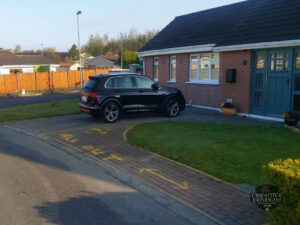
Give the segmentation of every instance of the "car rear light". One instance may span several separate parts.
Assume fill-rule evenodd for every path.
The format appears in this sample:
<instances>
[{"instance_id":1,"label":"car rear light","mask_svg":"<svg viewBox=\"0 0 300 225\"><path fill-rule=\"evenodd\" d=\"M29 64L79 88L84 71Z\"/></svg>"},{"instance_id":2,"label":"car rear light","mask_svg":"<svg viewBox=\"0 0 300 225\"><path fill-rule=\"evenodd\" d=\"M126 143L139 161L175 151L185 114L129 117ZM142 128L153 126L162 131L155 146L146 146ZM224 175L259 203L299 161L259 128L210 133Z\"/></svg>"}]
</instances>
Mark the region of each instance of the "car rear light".
<instances>
[{"instance_id":1,"label":"car rear light","mask_svg":"<svg viewBox=\"0 0 300 225\"><path fill-rule=\"evenodd\" d=\"M98 93L94 92L88 92L88 94L87 92L88 96L98 98L99 97Z\"/></svg>"}]
</instances>

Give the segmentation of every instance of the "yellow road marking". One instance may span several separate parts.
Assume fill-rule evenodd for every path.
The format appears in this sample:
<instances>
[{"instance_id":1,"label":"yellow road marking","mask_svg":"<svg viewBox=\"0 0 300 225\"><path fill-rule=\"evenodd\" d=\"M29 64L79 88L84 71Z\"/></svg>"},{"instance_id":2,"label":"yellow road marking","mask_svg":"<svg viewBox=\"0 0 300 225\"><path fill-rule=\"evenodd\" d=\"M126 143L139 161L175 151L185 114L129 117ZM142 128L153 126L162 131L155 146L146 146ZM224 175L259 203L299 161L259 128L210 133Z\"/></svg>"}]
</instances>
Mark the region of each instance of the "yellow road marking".
<instances>
[{"instance_id":1,"label":"yellow road marking","mask_svg":"<svg viewBox=\"0 0 300 225\"><path fill-rule=\"evenodd\" d=\"M82 149L89 151L94 155L97 155L104 154L103 150L102 152L100 148L95 148L94 146L90 145L86 145L81 147L84 148Z\"/></svg>"},{"instance_id":2,"label":"yellow road marking","mask_svg":"<svg viewBox=\"0 0 300 225\"><path fill-rule=\"evenodd\" d=\"M163 180L164 180L174 185L173 188L178 189L187 190L189 188L187 182L177 183L177 182L162 175L158 173L158 170L149 168L142 168L138 171L142 174L146 172L147 172L160 178Z\"/></svg>"},{"instance_id":3,"label":"yellow road marking","mask_svg":"<svg viewBox=\"0 0 300 225\"><path fill-rule=\"evenodd\" d=\"M104 158L101 159L105 161L110 160L117 159L115 160L122 161L123 159L121 157L114 154L112 154L108 157Z\"/></svg>"},{"instance_id":4,"label":"yellow road marking","mask_svg":"<svg viewBox=\"0 0 300 225\"><path fill-rule=\"evenodd\" d=\"M94 148L95 147L90 145L86 145L81 147L85 150L93 150Z\"/></svg>"},{"instance_id":5,"label":"yellow road marking","mask_svg":"<svg viewBox=\"0 0 300 225\"><path fill-rule=\"evenodd\" d=\"M78 142L78 139L75 139L73 135L74 134L61 134L62 139L64 139L66 141L70 143L74 143Z\"/></svg>"},{"instance_id":6,"label":"yellow road marking","mask_svg":"<svg viewBox=\"0 0 300 225\"><path fill-rule=\"evenodd\" d=\"M85 131L85 134L89 134L95 132L101 135L104 135L108 133L109 130L110 132L110 129L107 129L103 130L99 128L93 128L87 131Z\"/></svg>"},{"instance_id":7,"label":"yellow road marking","mask_svg":"<svg viewBox=\"0 0 300 225\"><path fill-rule=\"evenodd\" d=\"M95 149L90 152L95 155L100 155L105 153L99 149Z\"/></svg>"}]
</instances>

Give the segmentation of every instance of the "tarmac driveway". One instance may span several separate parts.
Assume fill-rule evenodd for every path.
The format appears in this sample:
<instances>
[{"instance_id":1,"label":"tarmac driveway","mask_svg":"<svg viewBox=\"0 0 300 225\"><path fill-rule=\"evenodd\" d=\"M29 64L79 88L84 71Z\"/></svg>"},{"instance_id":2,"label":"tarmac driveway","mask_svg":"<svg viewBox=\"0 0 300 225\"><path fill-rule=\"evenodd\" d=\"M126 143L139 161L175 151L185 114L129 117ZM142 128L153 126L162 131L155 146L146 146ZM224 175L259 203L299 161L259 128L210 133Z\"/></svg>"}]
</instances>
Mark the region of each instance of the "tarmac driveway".
<instances>
[{"instance_id":1,"label":"tarmac driveway","mask_svg":"<svg viewBox=\"0 0 300 225\"><path fill-rule=\"evenodd\" d=\"M59 101L73 99L79 99L80 95L77 91L77 94L76 92L74 93L70 93L62 94L64 93L49 95L51 94L47 94L38 96L12 97L1 97L0 100L0 108L4 108L9 107L18 106L30 104L40 103L49 102L53 99L56 101Z\"/></svg>"},{"instance_id":2,"label":"tarmac driveway","mask_svg":"<svg viewBox=\"0 0 300 225\"><path fill-rule=\"evenodd\" d=\"M240 191L232 185L201 172L130 145L126 143L126 131L138 123L150 121L175 120L198 120L208 122L270 125L279 125L280 123L255 120L241 117L230 118L223 116L218 112L196 109L192 107L188 107L186 111L178 117L170 119L164 117L159 114L148 113L138 114L128 114L113 124L108 124L84 114L19 122L7 124L11 127L39 135L55 143L67 146L80 152L86 154L119 171L130 176L130 179L136 180L144 184L148 185L196 211L210 221L217 224L260 224L264 221L265 217L264 213L256 208L249 200L249 195Z\"/></svg>"}]
</instances>

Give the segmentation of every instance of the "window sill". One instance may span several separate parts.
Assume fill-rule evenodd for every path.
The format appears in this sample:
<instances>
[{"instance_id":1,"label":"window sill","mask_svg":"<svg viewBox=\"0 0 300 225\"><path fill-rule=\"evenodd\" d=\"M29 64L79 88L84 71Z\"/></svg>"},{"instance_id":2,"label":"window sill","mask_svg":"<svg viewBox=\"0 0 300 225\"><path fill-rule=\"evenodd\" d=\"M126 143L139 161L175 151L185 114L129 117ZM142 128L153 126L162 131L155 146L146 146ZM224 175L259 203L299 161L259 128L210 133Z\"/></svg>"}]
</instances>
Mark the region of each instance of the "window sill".
<instances>
[{"instance_id":1,"label":"window sill","mask_svg":"<svg viewBox=\"0 0 300 225\"><path fill-rule=\"evenodd\" d=\"M168 83L176 83L176 80L170 80L168 81L166 82Z\"/></svg>"},{"instance_id":2,"label":"window sill","mask_svg":"<svg viewBox=\"0 0 300 225\"><path fill-rule=\"evenodd\" d=\"M155 83L156 82L158 82L160 81L156 78L154 78Z\"/></svg>"},{"instance_id":3,"label":"window sill","mask_svg":"<svg viewBox=\"0 0 300 225\"><path fill-rule=\"evenodd\" d=\"M206 85L219 85L219 81L190 81L185 83L189 84L193 84Z\"/></svg>"}]
</instances>

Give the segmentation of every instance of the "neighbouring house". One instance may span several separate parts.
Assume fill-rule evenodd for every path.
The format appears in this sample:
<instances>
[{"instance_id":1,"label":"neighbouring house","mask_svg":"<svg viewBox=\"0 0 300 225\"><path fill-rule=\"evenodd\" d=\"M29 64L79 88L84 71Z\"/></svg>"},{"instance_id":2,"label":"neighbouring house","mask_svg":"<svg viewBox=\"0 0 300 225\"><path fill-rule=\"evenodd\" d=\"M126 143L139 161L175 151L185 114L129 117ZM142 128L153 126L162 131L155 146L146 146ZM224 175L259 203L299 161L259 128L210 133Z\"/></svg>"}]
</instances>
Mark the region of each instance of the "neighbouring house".
<instances>
[{"instance_id":1,"label":"neighbouring house","mask_svg":"<svg viewBox=\"0 0 300 225\"><path fill-rule=\"evenodd\" d=\"M82 67L85 67L86 63L87 63L94 58L93 56L89 56L87 57L81 58L81 63ZM76 61L73 62L76 63L80 64L80 60L76 60Z\"/></svg>"},{"instance_id":2,"label":"neighbouring house","mask_svg":"<svg viewBox=\"0 0 300 225\"><path fill-rule=\"evenodd\" d=\"M35 71L56 71L59 66L59 65L55 63L49 59L43 56L39 55L17 55L11 52L3 50L0 50L0 75L2 75L21 72L19 73L32 73Z\"/></svg>"},{"instance_id":3,"label":"neighbouring house","mask_svg":"<svg viewBox=\"0 0 300 225\"><path fill-rule=\"evenodd\" d=\"M57 71L63 71L72 70L70 71L80 70L80 64L75 62L69 62L67 63L61 63L59 69L58 67ZM82 68L84 67L82 66L81 66Z\"/></svg>"},{"instance_id":4,"label":"neighbouring house","mask_svg":"<svg viewBox=\"0 0 300 225\"><path fill-rule=\"evenodd\" d=\"M117 55L100 55L92 59L85 63L85 67L89 69L96 68L105 68L112 67L116 67L120 66L118 64L119 56Z\"/></svg>"},{"instance_id":5,"label":"neighbouring house","mask_svg":"<svg viewBox=\"0 0 300 225\"><path fill-rule=\"evenodd\" d=\"M51 60L58 64L60 63L64 63L69 57L69 59L71 58L71 54L68 52L54 52L56 53L42 51L28 50L24 50L24 51L17 54L18 55L42 55Z\"/></svg>"},{"instance_id":6,"label":"neighbouring house","mask_svg":"<svg viewBox=\"0 0 300 225\"><path fill-rule=\"evenodd\" d=\"M188 102L203 108L219 109L219 105L227 100L232 100L241 114L259 118L278 118L286 111L300 111L300 0L250 0L177 17L139 51L139 55L144 61L144 74L164 85L176 86L182 90Z\"/></svg>"}]
</instances>

